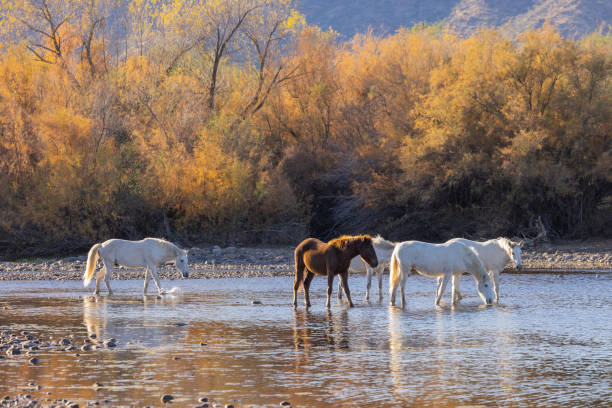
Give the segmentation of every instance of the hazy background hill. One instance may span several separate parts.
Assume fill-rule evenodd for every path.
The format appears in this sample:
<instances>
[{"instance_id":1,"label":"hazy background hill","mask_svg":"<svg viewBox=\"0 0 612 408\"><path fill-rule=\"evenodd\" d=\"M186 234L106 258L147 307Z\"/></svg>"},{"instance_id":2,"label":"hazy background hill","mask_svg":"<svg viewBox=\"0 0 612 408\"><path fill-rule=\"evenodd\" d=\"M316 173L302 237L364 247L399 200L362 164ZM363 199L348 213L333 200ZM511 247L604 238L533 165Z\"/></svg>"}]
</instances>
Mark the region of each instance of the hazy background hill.
<instances>
[{"instance_id":1,"label":"hazy background hill","mask_svg":"<svg viewBox=\"0 0 612 408\"><path fill-rule=\"evenodd\" d=\"M305 14L308 21L325 29L331 27L342 34L349 37L360 32L365 32L369 27L380 33L391 33L401 26L410 27L419 22L451 24L464 37L483 25L496 26L505 26L510 34L515 34L530 29L539 28L546 20L559 29L566 38L574 39L600 28L605 32L612 23L612 1L608 0L439 0L432 1L411 0L302 0L299 4L299 9Z\"/></svg>"}]
</instances>

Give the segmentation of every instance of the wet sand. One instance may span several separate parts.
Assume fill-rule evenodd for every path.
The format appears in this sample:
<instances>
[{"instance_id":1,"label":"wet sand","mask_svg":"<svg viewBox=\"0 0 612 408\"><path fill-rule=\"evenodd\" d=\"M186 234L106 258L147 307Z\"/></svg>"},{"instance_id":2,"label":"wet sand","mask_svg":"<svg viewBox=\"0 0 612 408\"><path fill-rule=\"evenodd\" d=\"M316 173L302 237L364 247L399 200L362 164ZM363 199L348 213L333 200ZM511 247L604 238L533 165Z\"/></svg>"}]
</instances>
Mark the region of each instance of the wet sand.
<instances>
[{"instance_id":1,"label":"wet sand","mask_svg":"<svg viewBox=\"0 0 612 408\"><path fill-rule=\"evenodd\" d=\"M267 248L203 246L191 248L189 252L190 278L268 277L279 276L291 276L293 272L293 246ZM567 242L555 244L551 243L541 244L533 248L527 248L522 252L523 272L528 272L592 271L612 270L612 240L597 240L595 241ZM12 262L0 262L0 280L80 280L86 265L86 254L74 257L47 259L31 259ZM144 279L142 270L117 267L113 272L112 279ZM165 264L159 272L160 279L181 279L180 275L171 264ZM509 267L505 272L517 272Z\"/></svg>"}]
</instances>

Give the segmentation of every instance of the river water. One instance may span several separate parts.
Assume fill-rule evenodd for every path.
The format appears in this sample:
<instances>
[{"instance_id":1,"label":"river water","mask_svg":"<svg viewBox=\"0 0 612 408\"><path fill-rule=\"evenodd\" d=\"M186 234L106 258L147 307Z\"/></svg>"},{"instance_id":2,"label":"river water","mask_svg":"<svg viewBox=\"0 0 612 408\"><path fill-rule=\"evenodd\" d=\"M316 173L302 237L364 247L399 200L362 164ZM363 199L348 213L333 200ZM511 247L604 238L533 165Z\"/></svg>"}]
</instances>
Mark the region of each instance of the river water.
<instances>
[{"instance_id":1,"label":"river water","mask_svg":"<svg viewBox=\"0 0 612 408\"><path fill-rule=\"evenodd\" d=\"M278 407L281 401L290 401L293 407L363 406L372 407L423 406L610 406L612 402L612 274L556 274L502 275L499 306L482 307L471 278L464 277L462 305L451 308L448 289L441 307L434 307L435 280L413 275L407 283L407 309L389 308L387 292L382 303L364 301L365 276L351 276L350 284L356 308L348 309L334 298L330 311L325 310L325 278L315 278L311 287L312 308L305 311L301 292L297 311L291 307L292 277L162 281L164 288L179 287L183 294L141 297L142 281L111 281L115 295L94 297L76 281L1 282L0 287L0 330L28 331L57 340L70 336L78 346L92 333L99 339L116 338L118 347L80 351L38 351L39 365L28 365L28 355L12 356L0 360L0 397L28 391L33 397L64 398L84 404L93 400L109 406L160 405L160 395L173 394L175 406L196 406L199 397L208 397L210 404Z\"/></svg>"}]
</instances>

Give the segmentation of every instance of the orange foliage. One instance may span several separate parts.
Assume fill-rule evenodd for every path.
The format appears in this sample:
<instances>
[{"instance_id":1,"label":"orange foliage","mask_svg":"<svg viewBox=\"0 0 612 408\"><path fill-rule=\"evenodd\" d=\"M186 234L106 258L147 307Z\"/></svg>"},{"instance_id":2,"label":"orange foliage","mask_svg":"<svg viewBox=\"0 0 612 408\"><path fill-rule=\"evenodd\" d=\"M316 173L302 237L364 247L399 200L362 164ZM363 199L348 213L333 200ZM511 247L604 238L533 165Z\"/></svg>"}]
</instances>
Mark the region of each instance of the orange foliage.
<instances>
[{"instance_id":1,"label":"orange foliage","mask_svg":"<svg viewBox=\"0 0 612 408\"><path fill-rule=\"evenodd\" d=\"M298 241L306 231L316 234L383 232L399 238L441 239L449 235L515 233L528 230L531 218L540 215L551 230L564 234L597 234L610 226L612 134L612 39L595 34L579 42L564 41L550 26L525 33L516 43L504 38L498 30L483 30L464 40L439 27L414 27L382 38L367 32L341 44L335 32L307 26L287 1L266 1L241 23L231 20L244 14L245 0L228 3L187 2L207 21L239 28L227 38L227 52L219 53L207 39L207 25L176 4L158 9L134 0L127 15L130 31L116 43L109 27L96 23L97 9L88 14L64 10L61 2L53 3L59 19L66 11L68 19L55 33L63 44L41 43L50 50L43 55L32 33L22 30L25 41L0 46L0 188L9 194L0 194L0 234L26 246L62 241L66 248L87 248L91 242L114 236L133 237L179 233L196 240L228 239ZM283 30L279 37L269 36L276 26ZM32 17L42 30L47 26Z\"/></svg>"}]
</instances>

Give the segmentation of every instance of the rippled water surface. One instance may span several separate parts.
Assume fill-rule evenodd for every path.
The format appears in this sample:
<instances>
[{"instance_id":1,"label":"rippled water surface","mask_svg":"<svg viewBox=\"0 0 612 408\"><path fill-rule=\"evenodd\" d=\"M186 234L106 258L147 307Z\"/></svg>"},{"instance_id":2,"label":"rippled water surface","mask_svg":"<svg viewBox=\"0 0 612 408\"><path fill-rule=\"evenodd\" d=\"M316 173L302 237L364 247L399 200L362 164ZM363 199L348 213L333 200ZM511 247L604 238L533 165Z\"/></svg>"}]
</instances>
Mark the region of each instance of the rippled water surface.
<instances>
[{"instance_id":1,"label":"rippled water surface","mask_svg":"<svg viewBox=\"0 0 612 408\"><path fill-rule=\"evenodd\" d=\"M612 274L577 274L564 276L537 274L533 275L502 275L500 306L482 307L471 279L464 277L462 305L452 308L447 302L438 308L433 305L435 281L424 277L411 277L407 285L408 304L404 311L388 307L387 280L382 304L364 302L365 276L352 276L350 282L356 307L349 310L335 299L331 311L325 311L325 278L315 278L311 287L312 308L305 312L301 294L297 311L290 306L292 277L164 281L164 287L181 287L184 296L141 297L142 281L113 281L114 296L91 297L79 282L0 282L0 330L30 330L58 340L72 334L75 344L94 332L100 339L117 338L117 348L67 352L39 350L40 365L28 365L28 356L12 356L0 360L0 397L26 391L33 395L68 399L82 403L106 400L108 405L159 405L161 394L175 395L174 406L194 406L203 395L216 403L240 406L279 406L280 401L290 401L294 407L341 406L446 406L469 405L500 406L609 406L612 402ZM27 390L30 383L42 386L40 390Z\"/></svg>"}]
</instances>

